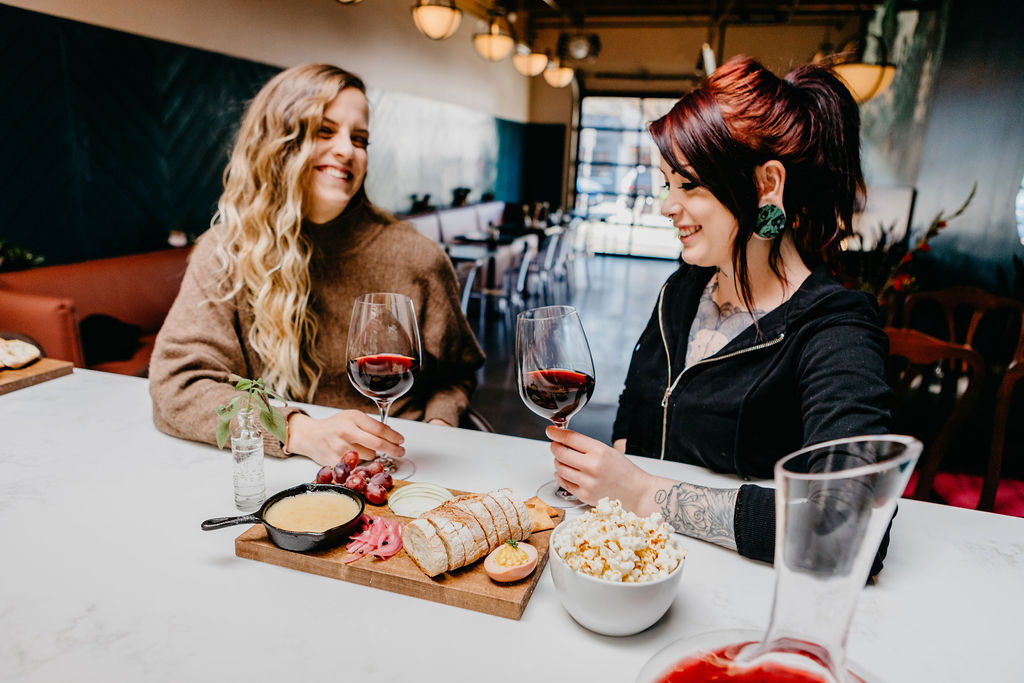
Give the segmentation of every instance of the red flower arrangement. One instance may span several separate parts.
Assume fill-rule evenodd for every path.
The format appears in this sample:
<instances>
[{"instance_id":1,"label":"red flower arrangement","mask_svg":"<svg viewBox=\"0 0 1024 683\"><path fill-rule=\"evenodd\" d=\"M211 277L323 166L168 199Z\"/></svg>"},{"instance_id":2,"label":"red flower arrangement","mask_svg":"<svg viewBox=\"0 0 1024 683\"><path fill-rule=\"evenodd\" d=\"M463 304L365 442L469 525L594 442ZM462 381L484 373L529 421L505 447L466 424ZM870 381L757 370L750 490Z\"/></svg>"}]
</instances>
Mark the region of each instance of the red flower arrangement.
<instances>
[{"instance_id":1,"label":"red flower arrangement","mask_svg":"<svg viewBox=\"0 0 1024 683\"><path fill-rule=\"evenodd\" d=\"M976 194L977 185L976 182L963 204L951 216L940 212L921 236L914 247L905 253L891 270L880 288L875 292L880 308L887 313L884 317L891 318L891 306L904 295L917 289L917 282L913 273L913 264L917 254L931 251L929 241L947 227L949 221L960 216L964 213ZM869 287L864 287L862 282L862 289L873 290Z\"/></svg>"},{"instance_id":2,"label":"red flower arrangement","mask_svg":"<svg viewBox=\"0 0 1024 683\"><path fill-rule=\"evenodd\" d=\"M918 286L914 273L914 264L918 255L932 250L929 242L948 226L949 221L962 215L975 196L977 188L975 184L965 201L956 211L949 215L940 212L912 247L909 232L898 238L894 238L895 226L882 228L880 237L873 247L865 250L853 248L842 252L842 269L840 276L848 288L864 291L875 297L881 310L884 324L890 324L897 316L897 312L905 295L916 290Z\"/></svg>"}]
</instances>

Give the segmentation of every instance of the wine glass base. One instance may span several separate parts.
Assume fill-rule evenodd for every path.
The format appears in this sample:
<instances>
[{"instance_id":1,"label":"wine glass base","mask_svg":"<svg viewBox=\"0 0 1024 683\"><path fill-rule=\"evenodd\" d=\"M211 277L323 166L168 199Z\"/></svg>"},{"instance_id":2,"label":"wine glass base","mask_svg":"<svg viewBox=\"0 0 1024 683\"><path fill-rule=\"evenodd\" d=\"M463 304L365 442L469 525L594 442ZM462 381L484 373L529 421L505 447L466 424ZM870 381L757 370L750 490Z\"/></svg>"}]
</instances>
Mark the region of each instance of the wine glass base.
<instances>
[{"instance_id":1,"label":"wine glass base","mask_svg":"<svg viewBox=\"0 0 1024 683\"><path fill-rule=\"evenodd\" d=\"M557 481L552 480L539 487L537 491L537 496L545 503L552 507L562 509L573 509L587 505L560 486Z\"/></svg>"},{"instance_id":2,"label":"wine glass base","mask_svg":"<svg viewBox=\"0 0 1024 683\"><path fill-rule=\"evenodd\" d=\"M414 474L416 470L414 463L403 458L395 458L378 456L375 460L381 463L384 467L384 471L391 475L393 479L409 480Z\"/></svg>"}]
</instances>

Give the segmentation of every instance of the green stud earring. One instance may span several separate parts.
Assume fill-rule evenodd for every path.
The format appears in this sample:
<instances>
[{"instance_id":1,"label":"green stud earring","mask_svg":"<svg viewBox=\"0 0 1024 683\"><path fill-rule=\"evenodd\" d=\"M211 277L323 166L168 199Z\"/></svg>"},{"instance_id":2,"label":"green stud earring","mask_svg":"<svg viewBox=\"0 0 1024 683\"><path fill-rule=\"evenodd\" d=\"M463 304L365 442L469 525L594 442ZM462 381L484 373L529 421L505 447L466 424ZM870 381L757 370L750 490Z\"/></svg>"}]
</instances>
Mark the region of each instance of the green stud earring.
<instances>
[{"instance_id":1,"label":"green stud earring","mask_svg":"<svg viewBox=\"0 0 1024 683\"><path fill-rule=\"evenodd\" d=\"M756 221L756 236L768 240L775 238L785 228L786 216L784 210L779 206L772 204L767 204L759 207L757 212Z\"/></svg>"}]
</instances>

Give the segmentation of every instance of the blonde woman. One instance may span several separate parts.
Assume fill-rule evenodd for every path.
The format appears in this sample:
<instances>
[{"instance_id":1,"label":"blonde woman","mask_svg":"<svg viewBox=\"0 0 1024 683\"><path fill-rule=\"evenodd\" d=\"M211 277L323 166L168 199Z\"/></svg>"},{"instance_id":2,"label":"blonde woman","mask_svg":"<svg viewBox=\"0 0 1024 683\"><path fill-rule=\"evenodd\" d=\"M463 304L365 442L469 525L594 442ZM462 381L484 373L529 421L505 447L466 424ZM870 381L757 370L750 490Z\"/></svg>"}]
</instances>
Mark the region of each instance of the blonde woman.
<instances>
[{"instance_id":1,"label":"blonde woman","mask_svg":"<svg viewBox=\"0 0 1024 683\"><path fill-rule=\"evenodd\" d=\"M214 443L217 407L234 396L229 374L262 378L288 399L344 409L329 418L316 420L292 408L287 413L287 443L267 437L267 452L273 455L302 454L322 465L336 464L347 450L354 449L367 459L377 452L403 457L402 435L367 415L368 401L351 386L346 373L347 330L354 299L365 292L390 291L408 295L414 302L422 336L422 369L412 390L393 404L392 415L456 426L468 407L476 370L485 358L459 308L457 281L448 258L434 242L370 204L364 188L369 140L368 106L363 83L354 75L329 65L306 65L288 69L270 80L248 106L225 175L225 187L210 229L196 244L179 294L159 334L150 367L150 386L156 427L174 436Z\"/></svg>"}]
</instances>

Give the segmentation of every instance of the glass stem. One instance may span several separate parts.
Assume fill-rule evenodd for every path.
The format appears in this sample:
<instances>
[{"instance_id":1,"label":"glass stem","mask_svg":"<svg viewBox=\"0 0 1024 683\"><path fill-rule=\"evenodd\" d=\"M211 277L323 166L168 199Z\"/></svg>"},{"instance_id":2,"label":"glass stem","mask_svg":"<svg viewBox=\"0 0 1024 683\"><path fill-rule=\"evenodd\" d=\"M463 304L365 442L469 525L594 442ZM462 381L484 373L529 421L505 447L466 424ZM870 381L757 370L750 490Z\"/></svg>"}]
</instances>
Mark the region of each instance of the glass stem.
<instances>
[{"instance_id":1,"label":"glass stem","mask_svg":"<svg viewBox=\"0 0 1024 683\"><path fill-rule=\"evenodd\" d=\"M391 402L390 400L377 400L375 402L378 408L380 421L382 424L386 424L387 419L390 406Z\"/></svg>"}]
</instances>

